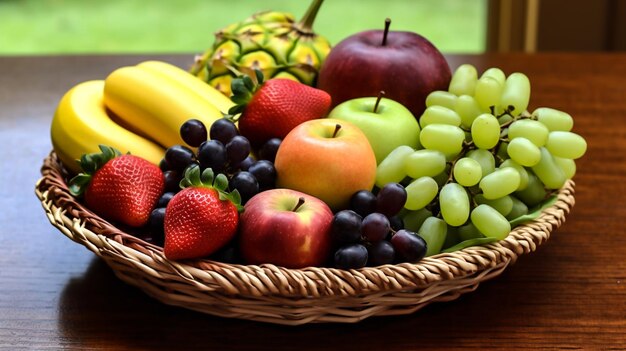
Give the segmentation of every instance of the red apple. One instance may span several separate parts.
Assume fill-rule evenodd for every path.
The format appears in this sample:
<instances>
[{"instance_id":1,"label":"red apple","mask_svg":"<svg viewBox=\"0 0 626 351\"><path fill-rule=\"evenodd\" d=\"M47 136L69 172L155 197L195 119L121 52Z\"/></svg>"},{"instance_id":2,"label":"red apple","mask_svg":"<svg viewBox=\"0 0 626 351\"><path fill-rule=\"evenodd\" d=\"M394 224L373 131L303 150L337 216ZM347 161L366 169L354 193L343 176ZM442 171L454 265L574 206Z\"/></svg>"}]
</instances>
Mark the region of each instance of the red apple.
<instances>
[{"instance_id":1,"label":"red apple","mask_svg":"<svg viewBox=\"0 0 626 351\"><path fill-rule=\"evenodd\" d=\"M245 261L250 264L270 263L288 268L301 268L311 266L320 266L327 261L331 248L330 230L333 214L329 207L322 201L312 196L290 189L272 189L257 194L248 201L240 218L240 246L241 254Z\"/></svg>"},{"instance_id":2,"label":"red apple","mask_svg":"<svg viewBox=\"0 0 626 351\"><path fill-rule=\"evenodd\" d=\"M416 33L401 31L388 31L389 22L384 30L373 30L357 33L343 40L333 48L321 67L317 87L331 94L333 107L347 100L360 97L370 97L377 96L379 91L385 91L387 98L397 101L408 108L416 118L420 117L425 109L425 100L428 94L435 90L447 90L451 77L451 72L447 62L442 54L430 41Z\"/></svg>"},{"instance_id":3,"label":"red apple","mask_svg":"<svg viewBox=\"0 0 626 351\"><path fill-rule=\"evenodd\" d=\"M282 141L276 155L275 164L277 174L276 187L293 189L303 192L323 200L332 210L340 210L347 207L351 196L359 190L371 190L374 186L377 165L374 152L365 134L355 125L350 122L337 119L323 118L302 123L293 129Z\"/></svg>"}]
</instances>

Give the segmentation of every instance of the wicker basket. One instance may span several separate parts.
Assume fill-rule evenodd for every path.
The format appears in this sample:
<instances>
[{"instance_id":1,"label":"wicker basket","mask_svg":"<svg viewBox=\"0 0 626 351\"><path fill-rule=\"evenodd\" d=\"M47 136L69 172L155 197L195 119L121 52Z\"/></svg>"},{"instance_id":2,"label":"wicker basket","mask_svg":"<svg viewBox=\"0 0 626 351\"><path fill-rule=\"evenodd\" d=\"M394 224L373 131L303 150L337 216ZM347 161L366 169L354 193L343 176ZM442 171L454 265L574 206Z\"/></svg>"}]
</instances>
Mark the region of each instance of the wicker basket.
<instances>
[{"instance_id":1,"label":"wicker basket","mask_svg":"<svg viewBox=\"0 0 626 351\"><path fill-rule=\"evenodd\" d=\"M80 204L70 195L65 181L66 175L56 155L52 153L44 162L41 179L37 182L36 192L50 222L69 238L83 245L106 261L120 279L143 290L147 294L164 303L219 316L291 325L319 322L357 322L371 316L396 315L412 313L433 302L454 300L462 294L475 290L481 282L499 275L522 254L530 253L549 238L551 231L559 227L574 204L574 184L571 180L559 191L556 202L542 212L537 219L515 228L506 239L488 245L471 247L452 253L444 253L425 258L417 264L407 263L364 268L350 271L328 268L287 269L273 265L246 265L228 264L207 260L195 260L175 262L166 259L160 247L148 243L116 228Z\"/></svg>"}]
</instances>

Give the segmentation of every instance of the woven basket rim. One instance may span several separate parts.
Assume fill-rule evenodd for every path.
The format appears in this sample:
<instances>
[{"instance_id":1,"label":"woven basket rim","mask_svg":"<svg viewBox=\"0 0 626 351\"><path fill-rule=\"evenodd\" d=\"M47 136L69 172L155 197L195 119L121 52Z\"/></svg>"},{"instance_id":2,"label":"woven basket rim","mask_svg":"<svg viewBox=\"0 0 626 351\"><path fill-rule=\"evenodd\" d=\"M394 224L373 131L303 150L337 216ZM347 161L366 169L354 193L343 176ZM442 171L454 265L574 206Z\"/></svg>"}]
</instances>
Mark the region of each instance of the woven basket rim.
<instances>
[{"instance_id":1,"label":"woven basket rim","mask_svg":"<svg viewBox=\"0 0 626 351\"><path fill-rule=\"evenodd\" d=\"M442 253L425 258L417 263L404 263L348 270L326 267L310 267L299 269L290 269L270 264L253 265L231 264L204 259L188 260L177 262L167 260L163 255L162 248L144 241L120 229L93 213L70 195L65 180L68 176L55 153L51 152L41 168L42 177L37 182L35 191L48 215L52 224L73 240L79 242L98 255L108 250L115 251L123 250L132 257L126 259L135 260L144 265L157 267L187 280L201 290L205 289L231 296L279 296L291 298L317 298L356 297L368 295L428 288L436 284L458 280L478 274L482 271L503 268L514 262L520 255L531 252L548 239L552 230L561 225L574 204L574 182L570 180L557 194L556 202L542 212L535 220L518 226L503 240L481 246L474 246L450 253ZM90 238L91 244L77 239L76 234ZM142 258L128 252L124 248L135 250Z\"/></svg>"}]
</instances>

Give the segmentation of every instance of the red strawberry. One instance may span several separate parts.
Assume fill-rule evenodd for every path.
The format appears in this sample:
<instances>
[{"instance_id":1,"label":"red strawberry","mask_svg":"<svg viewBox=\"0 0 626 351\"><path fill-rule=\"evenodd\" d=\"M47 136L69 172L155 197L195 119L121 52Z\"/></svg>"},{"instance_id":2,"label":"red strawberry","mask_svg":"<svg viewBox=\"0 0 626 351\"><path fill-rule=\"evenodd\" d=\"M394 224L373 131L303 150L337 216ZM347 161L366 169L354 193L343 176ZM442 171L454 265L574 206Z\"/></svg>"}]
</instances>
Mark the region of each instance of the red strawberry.
<instances>
[{"instance_id":1,"label":"red strawberry","mask_svg":"<svg viewBox=\"0 0 626 351\"><path fill-rule=\"evenodd\" d=\"M116 149L107 146L99 145L102 153L88 154L82 156L80 161L81 167L84 172L71 179L69 188L71 193L76 196L84 195L84 201L88 208L104 218L113 221L117 221L133 227L140 227L145 225L164 190L164 177L159 167L142 158L128 154L123 155Z\"/></svg>"},{"instance_id":2,"label":"red strawberry","mask_svg":"<svg viewBox=\"0 0 626 351\"><path fill-rule=\"evenodd\" d=\"M168 259L177 260L203 257L212 254L230 241L236 234L239 216L241 198L236 190L228 195L225 191L229 184L226 176L220 174L215 177L211 168L205 169L201 174L198 166L190 166L185 173L185 178L180 182L185 188L178 193L171 199L166 208L164 223L165 236L164 253Z\"/></svg>"},{"instance_id":3,"label":"red strawberry","mask_svg":"<svg viewBox=\"0 0 626 351\"><path fill-rule=\"evenodd\" d=\"M296 126L306 121L323 117L328 113L331 103L331 98L329 94L323 91L292 80L276 78L263 82L263 76L260 71L255 70L258 84L254 83L250 77L245 75L232 81L233 100L237 105L228 110L231 116L241 113L238 119L240 133L248 139L254 147L258 147L266 141L272 138L283 138Z\"/></svg>"}]
</instances>

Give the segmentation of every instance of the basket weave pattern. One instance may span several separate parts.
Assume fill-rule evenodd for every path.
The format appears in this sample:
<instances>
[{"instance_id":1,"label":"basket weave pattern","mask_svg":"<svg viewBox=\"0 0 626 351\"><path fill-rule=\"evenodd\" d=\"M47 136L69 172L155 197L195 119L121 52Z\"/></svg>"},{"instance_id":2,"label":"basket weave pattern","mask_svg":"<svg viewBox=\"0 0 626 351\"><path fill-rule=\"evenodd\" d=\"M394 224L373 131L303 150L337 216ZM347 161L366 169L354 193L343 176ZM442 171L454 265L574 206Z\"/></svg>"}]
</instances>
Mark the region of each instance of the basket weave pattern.
<instances>
[{"instance_id":1,"label":"basket weave pattern","mask_svg":"<svg viewBox=\"0 0 626 351\"><path fill-rule=\"evenodd\" d=\"M412 313L433 302L454 300L462 294L476 290L480 282L497 276L521 255L532 252L549 238L551 231L559 227L574 204L574 184L571 180L560 190L555 204L543 211L536 220L517 227L503 240L482 246L471 247L452 253L444 253L425 258L416 264L405 263L347 271L331 268L288 269L269 264L259 265L228 264L204 259L176 262L165 259L161 247L155 246L122 231L90 211L70 195L66 182L67 177L56 155L52 153L45 160L41 171L43 176L37 183L35 191L51 224L68 237L103 258L121 280L139 288L149 295L162 302L218 316L292 325L314 322L356 322L371 316L396 315Z\"/></svg>"}]
</instances>

